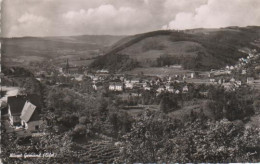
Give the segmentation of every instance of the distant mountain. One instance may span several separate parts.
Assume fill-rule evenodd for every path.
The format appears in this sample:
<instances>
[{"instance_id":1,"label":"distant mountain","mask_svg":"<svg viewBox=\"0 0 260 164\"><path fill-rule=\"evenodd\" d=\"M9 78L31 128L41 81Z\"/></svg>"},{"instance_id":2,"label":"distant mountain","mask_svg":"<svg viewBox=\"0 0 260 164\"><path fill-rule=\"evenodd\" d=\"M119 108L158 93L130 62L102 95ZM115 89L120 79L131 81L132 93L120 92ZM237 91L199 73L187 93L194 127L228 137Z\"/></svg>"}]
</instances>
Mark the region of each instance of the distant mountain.
<instances>
[{"instance_id":1,"label":"distant mountain","mask_svg":"<svg viewBox=\"0 0 260 164\"><path fill-rule=\"evenodd\" d=\"M229 64L234 64L240 57L244 57L247 55L242 53L237 49L246 48L254 48L259 50L260 46L255 44L255 41L260 39L260 27L252 26L247 27L232 27L216 29L196 29L180 31L168 30L150 32L127 37L122 39L107 49L105 56L101 56L92 63L90 67L97 69L104 68L119 72L129 70L138 67L161 67L166 65L181 64L186 69L203 70L207 70L219 68Z\"/></svg>"},{"instance_id":2,"label":"distant mountain","mask_svg":"<svg viewBox=\"0 0 260 164\"><path fill-rule=\"evenodd\" d=\"M125 37L125 36L96 35L83 35L81 36L72 36L50 37L32 37L10 38L1 38L2 46L2 60L4 64L6 63L15 65L16 64L26 65L31 62L47 60L51 59L59 61L66 57L79 60L81 58L87 58L102 54L105 50L116 42Z\"/></svg>"}]
</instances>

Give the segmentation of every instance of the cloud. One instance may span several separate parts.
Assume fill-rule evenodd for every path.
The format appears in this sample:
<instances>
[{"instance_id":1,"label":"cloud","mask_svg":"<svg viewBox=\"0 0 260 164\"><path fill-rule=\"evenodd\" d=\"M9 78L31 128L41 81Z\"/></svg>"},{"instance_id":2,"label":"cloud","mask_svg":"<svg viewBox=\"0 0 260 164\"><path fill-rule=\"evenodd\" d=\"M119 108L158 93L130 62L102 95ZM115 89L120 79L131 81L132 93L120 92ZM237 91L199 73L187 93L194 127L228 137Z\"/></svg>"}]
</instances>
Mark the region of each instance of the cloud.
<instances>
[{"instance_id":1,"label":"cloud","mask_svg":"<svg viewBox=\"0 0 260 164\"><path fill-rule=\"evenodd\" d=\"M34 15L32 14L26 13L20 17L17 21L18 23L12 26L9 31L8 36L18 36L16 37L25 36L32 36L30 35L36 36L44 36L43 33L44 32L48 32L51 22L46 18L41 16Z\"/></svg>"},{"instance_id":2,"label":"cloud","mask_svg":"<svg viewBox=\"0 0 260 164\"><path fill-rule=\"evenodd\" d=\"M171 21L166 25L162 27L163 29L167 28L174 29L182 29L201 28L199 27L206 28L214 28L230 26L240 26L255 25L259 25L260 21L260 1L256 0L246 0L248 1L240 0L208 0L207 4L201 5L200 7L196 8L195 12L181 12L175 15L175 19Z\"/></svg>"},{"instance_id":3,"label":"cloud","mask_svg":"<svg viewBox=\"0 0 260 164\"><path fill-rule=\"evenodd\" d=\"M77 11L71 11L67 12L62 15L64 22L72 29L78 29L79 31L83 30L90 33L105 34L120 34L129 32L130 31L135 32L139 31L137 29L142 26L145 28L147 21L151 20L152 16L150 13L143 11L137 10L133 8L129 7L124 7L124 6L117 8L110 4L105 4L107 5L102 5L96 8L91 8L87 10L81 9Z\"/></svg>"},{"instance_id":4,"label":"cloud","mask_svg":"<svg viewBox=\"0 0 260 164\"><path fill-rule=\"evenodd\" d=\"M21 0L4 0L2 8L2 34L7 37L31 35L32 36L70 35L93 34L133 34L156 30L163 28L173 28L182 29L204 27L242 26L253 25L260 25L259 14L260 4L260 0Z\"/></svg>"},{"instance_id":5,"label":"cloud","mask_svg":"<svg viewBox=\"0 0 260 164\"><path fill-rule=\"evenodd\" d=\"M42 23L46 21L47 19L43 17L34 15L32 14L27 13L23 15L18 19L18 22L21 24L30 23L34 22L32 23Z\"/></svg>"}]
</instances>

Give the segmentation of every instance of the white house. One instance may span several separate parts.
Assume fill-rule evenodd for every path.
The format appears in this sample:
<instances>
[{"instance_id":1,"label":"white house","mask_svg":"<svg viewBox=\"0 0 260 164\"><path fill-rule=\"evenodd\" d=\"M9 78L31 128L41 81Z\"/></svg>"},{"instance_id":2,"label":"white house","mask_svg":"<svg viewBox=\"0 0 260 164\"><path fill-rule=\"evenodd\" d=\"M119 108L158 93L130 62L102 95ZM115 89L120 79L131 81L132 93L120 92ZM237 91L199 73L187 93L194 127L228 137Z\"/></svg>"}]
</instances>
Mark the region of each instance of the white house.
<instances>
[{"instance_id":1,"label":"white house","mask_svg":"<svg viewBox=\"0 0 260 164\"><path fill-rule=\"evenodd\" d=\"M247 77L247 84L253 84L254 82L254 78L252 77Z\"/></svg>"},{"instance_id":2,"label":"white house","mask_svg":"<svg viewBox=\"0 0 260 164\"><path fill-rule=\"evenodd\" d=\"M240 81L236 81L235 83L240 86L242 85L242 82Z\"/></svg>"},{"instance_id":3,"label":"white house","mask_svg":"<svg viewBox=\"0 0 260 164\"><path fill-rule=\"evenodd\" d=\"M123 91L123 84L121 83L110 83L109 88L110 91Z\"/></svg>"},{"instance_id":4,"label":"white house","mask_svg":"<svg viewBox=\"0 0 260 164\"><path fill-rule=\"evenodd\" d=\"M193 78L194 78L194 73L191 73L190 77Z\"/></svg>"},{"instance_id":5,"label":"white house","mask_svg":"<svg viewBox=\"0 0 260 164\"><path fill-rule=\"evenodd\" d=\"M246 74L247 73L245 69L243 69L241 74Z\"/></svg>"},{"instance_id":6,"label":"white house","mask_svg":"<svg viewBox=\"0 0 260 164\"><path fill-rule=\"evenodd\" d=\"M182 90L184 92L182 93L187 93L188 91L188 86L186 86L188 85L184 86Z\"/></svg>"},{"instance_id":7,"label":"white house","mask_svg":"<svg viewBox=\"0 0 260 164\"><path fill-rule=\"evenodd\" d=\"M140 79L138 78L133 78L132 80L131 78L131 83L135 84L140 82Z\"/></svg>"},{"instance_id":8,"label":"white house","mask_svg":"<svg viewBox=\"0 0 260 164\"><path fill-rule=\"evenodd\" d=\"M174 93L174 88L175 87L171 86L165 90L169 91L167 92Z\"/></svg>"},{"instance_id":9,"label":"white house","mask_svg":"<svg viewBox=\"0 0 260 164\"><path fill-rule=\"evenodd\" d=\"M133 83L125 83L125 88L128 89L133 89L134 85Z\"/></svg>"},{"instance_id":10,"label":"white house","mask_svg":"<svg viewBox=\"0 0 260 164\"><path fill-rule=\"evenodd\" d=\"M158 93L160 93L164 91L165 91L165 87L164 86L160 86L157 90Z\"/></svg>"},{"instance_id":11,"label":"white house","mask_svg":"<svg viewBox=\"0 0 260 164\"><path fill-rule=\"evenodd\" d=\"M21 124L24 128L29 130L31 131L35 131L39 130L39 128L43 121L41 120L40 119L39 114L37 110L37 107L35 105L28 101L27 100L24 106L20 117L21 119Z\"/></svg>"},{"instance_id":12,"label":"white house","mask_svg":"<svg viewBox=\"0 0 260 164\"><path fill-rule=\"evenodd\" d=\"M150 86L146 86L145 85L144 90L149 90L150 92L151 88Z\"/></svg>"},{"instance_id":13,"label":"white house","mask_svg":"<svg viewBox=\"0 0 260 164\"><path fill-rule=\"evenodd\" d=\"M179 94L180 92L181 91L177 90L176 89L175 94Z\"/></svg>"},{"instance_id":14,"label":"white house","mask_svg":"<svg viewBox=\"0 0 260 164\"><path fill-rule=\"evenodd\" d=\"M231 77L230 82L235 82L235 80L236 79L232 78Z\"/></svg>"}]
</instances>

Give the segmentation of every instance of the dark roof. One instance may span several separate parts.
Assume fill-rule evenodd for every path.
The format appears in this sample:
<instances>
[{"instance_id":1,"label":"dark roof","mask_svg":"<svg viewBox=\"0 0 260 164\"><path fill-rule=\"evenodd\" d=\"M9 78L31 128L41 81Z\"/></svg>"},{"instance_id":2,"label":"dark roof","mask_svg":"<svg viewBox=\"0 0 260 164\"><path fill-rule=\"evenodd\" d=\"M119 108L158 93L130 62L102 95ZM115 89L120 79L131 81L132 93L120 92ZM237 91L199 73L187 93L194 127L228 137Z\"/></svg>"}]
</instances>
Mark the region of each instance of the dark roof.
<instances>
[{"instance_id":1,"label":"dark roof","mask_svg":"<svg viewBox=\"0 0 260 164\"><path fill-rule=\"evenodd\" d=\"M26 122L32 121L39 120L39 113L37 107L35 105L28 101L27 100L23 108L20 118Z\"/></svg>"},{"instance_id":2,"label":"dark roof","mask_svg":"<svg viewBox=\"0 0 260 164\"><path fill-rule=\"evenodd\" d=\"M36 108L37 107L28 101L27 100L23 108L20 118L26 122L28 122L33 114Z\"/></svg>"},{"instance_id":3,"label":"dark roof","mask_svg":"<svg viewBox=\"0 0 260 164\"><path fill-rule=\"evenodd\" d=\"M16 96L12 96L7 98L7 102L10 107L11 113L13 115L20 114L26 101L26 97L25 96L21 96L20 95Z\"/></svg>"},{"instance_id":4,"label":"dark roof","mask_svg":"<svg viewBox=\"0 0 260 164\"><path fill-rule=\"evenodd\" d=\"M36 106L38 107L36 108L42 108L43 106L41 99L42 98L38 95L34 94L29 94L31 95L27 95L26 100L27 100Z\"/></svg>"},{"instance_id":5,"label":"dark roof","mask_svg":"<svg viewBox=\"0 0 260 164\"><path fill-rule=\"evenodd\" d=\"M11 113L13 115L20 115L22 111L26 101L28 101L35 105L38 108L42 108L42 106L41 99L39 95L31 94L33 95L23 95L11 96L7 98L7 103L10 107Z\"/></svg>"}]
</instances>

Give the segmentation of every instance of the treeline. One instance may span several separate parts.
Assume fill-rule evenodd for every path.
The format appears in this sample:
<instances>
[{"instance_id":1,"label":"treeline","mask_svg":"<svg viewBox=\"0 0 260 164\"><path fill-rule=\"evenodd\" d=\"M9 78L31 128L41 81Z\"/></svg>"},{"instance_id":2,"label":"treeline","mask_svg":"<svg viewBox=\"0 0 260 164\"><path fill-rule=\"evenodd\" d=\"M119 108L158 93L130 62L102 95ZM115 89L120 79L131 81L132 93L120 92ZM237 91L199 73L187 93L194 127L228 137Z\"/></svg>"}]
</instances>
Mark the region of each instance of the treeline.
<instances>
[{"instance_id":1,"label":"treeline","mask_svg":"<svg viewBox=\"0 0 260 164\"><path fill-rule=\"evenodd\" d=\"M206 55L202 52L198 52L196 56L179 56L163 55L158 58L157 57L156 63L155 65L151 65L151 66L160 67L174 65L183 65L181 66L185 69L190 69L199 70L207 67L204 62L203 64L203 56Z\"/></svg>"},{"instance_id":2,"label":"treeline","mask_svg":"<svg viewBox=\"0 0 260 164\"><path fill-rule=\"evenodd\" d=\"M118 55L118 51L119 52L126 48L135 44L144 39L157 36L164 35L170 36L169 40L173 42L182 41L189 41L193 42L198 43L205 49L205 52L198 52L195 50L193 51L203 55L197 55L203 60L197 60L197 57L191 58L187 56L180 59L176 57L171 57L168 55L164 55L155 62L151 61L147 61L143 62L151 66L149 63L157 66L161 66L178 63L182 64L184 68L202 70L217 69L227 65L232 65L236 63L238 59L242 57L246 57L246 54L238 51L238 49L246 47L255 49L260 50L259 48L251 44L254 40L258 39L260 36L259 28L255 27L246 27L244 28L234 28L220 29L217 31L212 31L208 32L205 29L205 33L201 32L194 32L179 31L181 32L173 31L159 31L151 32L134 36L133 35L133 39L114 48L103 56L97 59L98 62L94 62L94 64L90 67L99 68L103 68L108 67L108 65L99 61L106 61L109 57L114 58L114 55ZM143 47L143 51L154 50L162 50L165 46L153 40L149 40ZM128 70L141 65L136 65L135 64L133 68L132 65L128 65L128 68L124 67L123 70ZM110 67L114 70L118 70L113 67L114 65L119 66L112 62L111 61Z\"/></svg>"},{"instance_id":3,"label":"treeline","mask_svg":"<svg viewBox=\"0 0 260 164\"><path fill-rule=\"evenodd\" d=\"M100 69L109 69L111 72L126 71L130 70L134 68L138 67L139 64L137 60L133 59L131 59L128 55L118 54L110 54L112 55L107 55L98 57L90 66L91 68Z\"/></svg>"},{"instance_id":4,"label":"treeline","mask_svg":"<svg viewBox=\"0 0 260 164\"><path fill-rule=\"evenodd\" d=\"M259 38L260 34L260 33L259 29L255 28L257 29L246 27L248 28L241 28L234 30L222 30L215 32L210 32L207 34L200 33L196 34L182 33L175 33L171 34L170 40L174 42L179 41L190 41L195 42L200 44L206 49L207 53L211 55L215 58L218 59L214 61L217 67L219 68L226 65L235 64L240 57L244 57L247 55L238 51L238 49L245 47L253 48L258 50L260 49L250 43Z\"/></svg>"}]
</instances>

